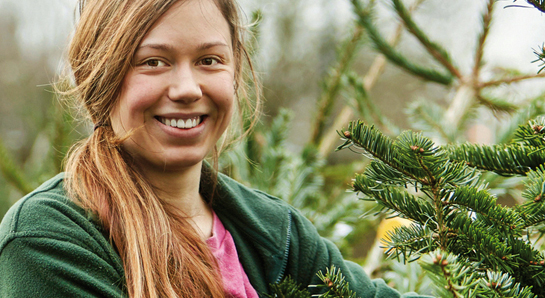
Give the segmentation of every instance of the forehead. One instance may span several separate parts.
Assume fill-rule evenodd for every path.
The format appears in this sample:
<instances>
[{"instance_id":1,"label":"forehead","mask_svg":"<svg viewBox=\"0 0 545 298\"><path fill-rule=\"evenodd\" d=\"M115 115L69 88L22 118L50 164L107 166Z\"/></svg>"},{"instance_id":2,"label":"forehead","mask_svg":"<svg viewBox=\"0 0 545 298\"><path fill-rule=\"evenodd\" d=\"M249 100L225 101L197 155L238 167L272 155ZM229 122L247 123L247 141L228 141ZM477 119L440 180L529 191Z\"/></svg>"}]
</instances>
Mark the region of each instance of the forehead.
<instances>
[{"instance_id":1,"label":"forehead","mask_svg":"<svg viewBox=\"0 0 545 298\"><path fill-rule=\"evenodd\" d=\"M179 1L170 8L158 19L150 29L142 41L142 43L151 42L157 39L167 40L171 42L182 41L185 43L198 42L223 42L231 46L231 37L229 25L220 10L217 3L213 0L188 0L186 1Z\"/></svg>"}]
</instances>

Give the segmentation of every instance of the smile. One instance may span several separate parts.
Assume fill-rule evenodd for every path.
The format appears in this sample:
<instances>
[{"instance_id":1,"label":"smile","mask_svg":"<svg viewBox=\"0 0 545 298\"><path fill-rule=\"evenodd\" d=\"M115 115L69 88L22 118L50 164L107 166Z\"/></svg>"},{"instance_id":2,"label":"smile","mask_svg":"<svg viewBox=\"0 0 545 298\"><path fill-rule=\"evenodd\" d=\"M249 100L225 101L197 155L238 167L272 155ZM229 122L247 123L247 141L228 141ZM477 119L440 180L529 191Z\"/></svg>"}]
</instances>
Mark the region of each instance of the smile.
<instances>
[{"instance_id":1,"label":"smile","mask_svg":"<svg viewBox=\"0 0 545 298\"><path fill-rule=\"evenodd\" d=\"M158 117L159 120L164 124L168 126L180 128L185 129L189 129L195 127L201 123L202 121L202 116L199 116L188 119L182 119L170 118Z\"/></svg>"}]
</instances>

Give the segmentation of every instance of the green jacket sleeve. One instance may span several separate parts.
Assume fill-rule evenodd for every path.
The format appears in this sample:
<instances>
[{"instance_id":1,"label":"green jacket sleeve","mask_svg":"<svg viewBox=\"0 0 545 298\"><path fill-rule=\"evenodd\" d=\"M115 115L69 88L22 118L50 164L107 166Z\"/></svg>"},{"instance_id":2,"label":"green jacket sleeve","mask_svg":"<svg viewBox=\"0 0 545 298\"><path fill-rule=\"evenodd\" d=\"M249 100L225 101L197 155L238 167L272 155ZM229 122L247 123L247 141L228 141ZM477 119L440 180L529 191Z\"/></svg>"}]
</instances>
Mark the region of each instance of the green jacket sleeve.
<instances>
[{"instance_id":1,"label":"green jacket sleeve","mask_svg":"<svg viewBox=\"0 0 545 298\"><path fill-rule=\"evenodd\" d=\"M4 218L0 227L0 297L24 298L33 297L124 297L122 268L113 250L106 239L82 213L70 202L66 202L38 196L23 199L11 208Z\"/></svg>"},{"instance_id":2,"label":"green jacket sleeve","mask_svg":"<svg viewBox=\"0 0 545 298\"><path fill-rule=\"evenodd\" d=\"M292 241L297 242L290 246L297 251L290 251L290 256L294 259L298 258L298 261L291 265L299 268L292 268L291 272L296 272L298 276L298 280L308 281L307 284L313 285L322 284L322 281L315 275L319 271L325 273L327 268L329 268L333 265L340 270L350 285L350 289L356 292L357 297L364 298L427 297L412 293L402 295L395 290L387 286L385 282L381 279L371 280L360 265L349 261L345 261L337 247L330 241L320 237L311 222L302 216L297 210L293 209L292 214L293 223L292 230ZM324 290L323 288L310 288L313 295Z\"/></svg>"}]
</instances>

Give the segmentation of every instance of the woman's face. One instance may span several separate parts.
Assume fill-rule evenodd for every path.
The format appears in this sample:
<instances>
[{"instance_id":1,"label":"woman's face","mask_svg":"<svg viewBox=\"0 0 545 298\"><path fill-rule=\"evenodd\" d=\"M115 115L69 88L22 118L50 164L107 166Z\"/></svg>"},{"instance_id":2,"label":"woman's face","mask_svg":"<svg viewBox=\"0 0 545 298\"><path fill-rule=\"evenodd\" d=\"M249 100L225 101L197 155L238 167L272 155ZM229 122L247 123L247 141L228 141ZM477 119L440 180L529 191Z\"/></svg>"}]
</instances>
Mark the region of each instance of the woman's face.
<instances>
[{"instance_id":1,"label":"woman's face","mask_svg":"<svg viewBox=\"0 0 545 298\"><path fill-rule=\"evenodd\" d=\"M128 72L123 81L119 99L111 115L112 127L116 135L121 137L133 131L129 138L123 144L124 149L133 155L145 171L177 171L200 164L214 146L229 124L233 109L235 92L234 87L235 64L229 26L213 0L190 0L177 2L158 20L143 39L132 59L133 66Z\"/></svg>"}]
</instances>

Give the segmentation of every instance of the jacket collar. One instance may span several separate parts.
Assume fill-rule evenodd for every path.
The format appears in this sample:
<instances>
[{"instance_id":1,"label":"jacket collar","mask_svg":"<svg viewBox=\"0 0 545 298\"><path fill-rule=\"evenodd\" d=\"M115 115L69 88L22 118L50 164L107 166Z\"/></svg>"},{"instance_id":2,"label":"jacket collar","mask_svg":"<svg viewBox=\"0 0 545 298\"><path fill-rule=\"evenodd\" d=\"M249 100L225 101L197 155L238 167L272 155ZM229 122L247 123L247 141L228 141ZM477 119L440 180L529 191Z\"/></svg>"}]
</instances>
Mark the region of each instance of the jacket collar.
<instances>
[{"instance_id":1,"label":"jacket collar","mask_svg":"<svg viewBox=\"0 0 545 298\"><path fill-rule=\"evenodd\" d=\"M201 192L212 199L212 207L226 228L234 239L240 261L254 288L261 293L268 293L268 284L277 282L283 273L289 248L289 239L291 219L290 209L285 202L259 191L251 189L237 182L222 174L217 175L217 181L214 188L214 179L210 179L210 173L203 172L203 178L201 182Z\"/></svg>"}]
</instances>

